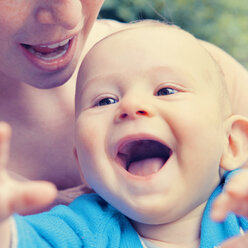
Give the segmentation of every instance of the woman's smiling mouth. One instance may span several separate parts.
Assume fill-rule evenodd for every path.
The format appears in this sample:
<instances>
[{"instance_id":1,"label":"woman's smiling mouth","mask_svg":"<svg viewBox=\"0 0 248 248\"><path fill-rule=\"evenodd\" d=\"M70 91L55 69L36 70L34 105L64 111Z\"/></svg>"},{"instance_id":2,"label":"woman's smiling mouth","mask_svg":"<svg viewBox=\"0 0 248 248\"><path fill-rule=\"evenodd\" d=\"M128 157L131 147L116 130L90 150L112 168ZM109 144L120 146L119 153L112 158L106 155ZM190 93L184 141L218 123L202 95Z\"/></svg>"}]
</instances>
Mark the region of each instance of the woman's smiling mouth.
<instances>
[{"instance_id":1,"label":"woman's smiling mouth","mask_svg":"<svg viewBox=\"0 0 248 248\"><path fill-rule=\"evenodd\" d=\"M76 47L77 40L77 36L73 36L62 41L54 43L46 44L34 45L24 44L20 44L25 56L27 57L29 61L40 69L48 71L55 71L61 69L62 69L68 65L72 59L74 55Z\"/></svg>"}]
</instances>

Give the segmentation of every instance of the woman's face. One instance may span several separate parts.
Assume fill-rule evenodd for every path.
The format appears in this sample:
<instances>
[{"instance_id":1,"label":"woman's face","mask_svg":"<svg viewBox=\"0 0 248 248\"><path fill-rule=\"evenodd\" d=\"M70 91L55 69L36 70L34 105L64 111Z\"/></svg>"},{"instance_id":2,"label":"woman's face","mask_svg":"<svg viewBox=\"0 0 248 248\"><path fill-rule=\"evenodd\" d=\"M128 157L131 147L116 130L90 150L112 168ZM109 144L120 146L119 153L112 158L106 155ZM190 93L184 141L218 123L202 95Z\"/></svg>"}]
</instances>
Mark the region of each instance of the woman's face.
<instances>
[{"instance_id":1,"label":"woman's face","mask_svg":"<svg viewBox=\"0 0 248 248\"><path fill-rule=\"evenodd\" d=\"M62 84L67 81L76 68L83 46L88 36L90 30L98 14L100 8L104 0L7 0L0 0L0 81L1 79L1 74L22 81L39 88L51 88Z\"/></svg>"}]
</instances>

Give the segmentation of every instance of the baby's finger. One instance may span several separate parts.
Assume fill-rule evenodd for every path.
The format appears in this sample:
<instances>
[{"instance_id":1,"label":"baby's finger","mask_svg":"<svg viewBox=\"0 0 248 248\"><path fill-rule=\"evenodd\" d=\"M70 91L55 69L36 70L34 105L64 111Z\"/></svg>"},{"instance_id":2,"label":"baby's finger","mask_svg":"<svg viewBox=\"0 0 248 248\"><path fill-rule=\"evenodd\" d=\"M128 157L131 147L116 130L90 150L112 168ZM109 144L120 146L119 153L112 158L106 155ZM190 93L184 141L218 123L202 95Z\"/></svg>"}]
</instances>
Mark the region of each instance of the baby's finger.
<instances>
[{"instance_id":1,"label":"baby's finger","mask_svg":"<svg viewBox=\"0 0 248 248\"><path fill-rule=\"evenodd\" d=\"M237 174L232 177L225 187L225 192L236 198L242 198L247 197L248 199L248 169L241 169Z\"/></svg>"},{"instance_id":2,"label":"baby's finger","mask_svg":"<svg viewBox=\"0 0 248 248\"><path fill-rule=\"evenodd\" d=\"M223 221L228 213L230 211L231 211L233 203L228 194L222 193L223 194L219 195L213 204L211 214L212 219L216 221Z\"/></svg>"},{"instance_id":3,"label":"baby's finger","mask_svg":"<svg viewBox=\"0 0 248 248\"><path fill-rule=\"evenodd\" d=\"M219 246L221 248L247 248L248 246L248 234L244 234L246 235L239 236L228 240Z\"/></svg>"},{"instance_id":4,"label":"baby's finger","mask_svg":"<svg viewBox=\"0 0 248 248\"><path fill-rule=\"evenodd\" d=\"M57 189L56 188L52 183L43 181L33 181L31 182L19 183L19 188L18 190L11 200L9 205L9 209L11 213L15 212L23 215L30 214L37 212L53 202L56 197L57 193Z\"/></svg>"},{"instance_id":5,"label":"baby's finger","mask_svg":"<svg viewBox=\"0 0 248 248\"><path fill-rule=\"evenodd\" d=\"M229 212L233 212L238 215L248 217L248 200L247 196L243 197L243 198L239 196L237 197L227 192L223 192L223 193L219 195L213 204L212 208L211 217L216 221L223 221Z\"/></svg>"},{"instance_id":6,"label":"baby's finger","mask_svg":"<svg viewBox=\"0 0 248 248\"><path fill-rule=\"evenodd\" d=\"M11 130L10 126L6 123L4 122L0 122L0 170L2 170L6 165L8 160L9 152L10 138L11 134Z\"/></svg>"},{"instance_id":7,"label":"baby's finger","mask_svg":"<svg viewBox=\"0 0 248 248\"><path fill-rule=\"evenodd\" d=\"M248 169L242 169L233 176L227 184L224 189L224 192L220 194L214 202L211 214L212 218L216 221L223 221L228 213L228 212L232 211L239 215L248 216L248 179L247 181L248 175Z\"/></svg>"},{"instance_id":8,"label":"baby's finger","mask_svg":"<svg viewBox=\"0 0 248 248\"><path fill-rule=\"evenodd\" d=\"M49 204L51 204L56 197L57 193L57 189L52 183L43 181L41 182L36 181L34 182L30 181L26 182L22 182L16 181L10 178L5 178L5 183L1 185L0 189L0 221L3 221L14 213L25 214L29 214L37 212L42 209Z\"/></svg>"}]
</instances>

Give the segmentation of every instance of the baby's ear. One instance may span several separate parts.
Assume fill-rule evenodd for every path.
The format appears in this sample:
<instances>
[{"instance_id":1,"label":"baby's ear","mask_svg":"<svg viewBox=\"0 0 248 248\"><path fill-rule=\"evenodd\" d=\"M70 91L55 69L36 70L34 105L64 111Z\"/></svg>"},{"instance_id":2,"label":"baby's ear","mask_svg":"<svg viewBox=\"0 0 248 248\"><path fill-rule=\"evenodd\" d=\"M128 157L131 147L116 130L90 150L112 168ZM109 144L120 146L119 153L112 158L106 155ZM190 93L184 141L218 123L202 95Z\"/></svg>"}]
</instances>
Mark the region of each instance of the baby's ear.
<instances>
[{"instance_id":1,"label":"baby's ear","mask_svg":"<svg viewBox=\"0 0 248 248\"><path fill-rule=\"evenodd\" d=\"M220 164L221 167L226 170L233 170L240 167L245 163L248 158L248 119L245 117L238 115L234 115L225 120L226 136L227 134L225 149L222 156Z\"/></svg>"}]
</instances>

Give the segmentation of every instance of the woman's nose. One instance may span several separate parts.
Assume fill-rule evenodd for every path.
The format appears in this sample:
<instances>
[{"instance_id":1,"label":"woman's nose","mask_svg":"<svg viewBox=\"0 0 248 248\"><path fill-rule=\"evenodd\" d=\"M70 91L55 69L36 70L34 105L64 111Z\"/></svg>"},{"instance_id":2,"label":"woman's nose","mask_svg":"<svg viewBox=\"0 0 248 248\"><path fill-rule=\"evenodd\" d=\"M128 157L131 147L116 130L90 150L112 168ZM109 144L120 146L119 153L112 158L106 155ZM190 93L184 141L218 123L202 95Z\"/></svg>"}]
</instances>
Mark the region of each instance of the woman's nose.
<instances>
[{"instance_id":1,"label":"woman's nose","mask_svg":"<svg viewBox=\"0 0 248 248\"><path fill-rule=\"evenodd\" d=\"M36 18L38 22L42 24L53 25L59 25L66 29L70 30L75 28L79 24L82 22L83 18L82 8L82 4L81 0L50 0L48 1L39 1L36 13Z\"/></svg>"}]
</instances>

